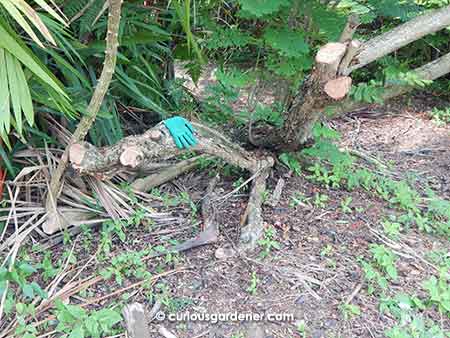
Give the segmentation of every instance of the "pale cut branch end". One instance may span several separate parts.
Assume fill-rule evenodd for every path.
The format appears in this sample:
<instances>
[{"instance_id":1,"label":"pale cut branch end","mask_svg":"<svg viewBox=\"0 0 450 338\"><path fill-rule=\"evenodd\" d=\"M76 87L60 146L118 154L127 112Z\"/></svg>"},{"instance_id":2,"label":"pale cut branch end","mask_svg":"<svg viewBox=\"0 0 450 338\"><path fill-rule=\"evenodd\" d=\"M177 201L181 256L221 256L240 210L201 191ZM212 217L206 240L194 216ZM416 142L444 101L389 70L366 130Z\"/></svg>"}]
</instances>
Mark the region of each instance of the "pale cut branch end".
<instances>
[{"instance_id":1,"label":"pale cut branch end","mask_svg":"<svg viewBox=\"0 0 450 338\"><path fill-rule=\"evenodd\" d=\"M352 83L352 79L350 77L346 76L342 76L335 79L328 81L325 85L324 90L327 94L330 97L335 100L339 100L344 98L349 92L351 88Z\"/></svg>"}]
</instances>

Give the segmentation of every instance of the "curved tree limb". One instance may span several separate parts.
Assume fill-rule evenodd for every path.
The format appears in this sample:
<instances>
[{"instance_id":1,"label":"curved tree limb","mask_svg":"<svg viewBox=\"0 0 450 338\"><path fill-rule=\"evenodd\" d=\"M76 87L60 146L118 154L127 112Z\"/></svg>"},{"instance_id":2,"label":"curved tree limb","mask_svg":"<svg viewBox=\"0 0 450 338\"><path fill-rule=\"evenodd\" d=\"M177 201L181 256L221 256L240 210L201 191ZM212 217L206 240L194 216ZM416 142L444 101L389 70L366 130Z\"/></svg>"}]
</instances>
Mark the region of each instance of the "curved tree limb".
<instances>
[{"instance_id":1,"label":"curved tree limb","mask_svg":"<svg viewBox=\"0 0 450 338\"><path fill-rule=\"evenodd\" d=\"M56 201L61 189L63 175L68 163L69 153L69 149L71 145L81 140L85 137L96 118L98 112L109 87L115 68L118 48L119 44L118 39L118 35L121 13L122 0L109 0L109 12L104 65L99 79L92 97L86 111L86 115L84 115L77 127L71 139L69 144L64 152L58 165L51 179L46 204L47 210L53 210L51 214L56 212ZM58 222L58 218L55 214L54 220Z\"/></svg>"},{"instance_id":2,"label":"curved tree limb","mask_svg":"<svg viewBox=\"0 0 450 338\"><path fill-rule=\"evenodd\" d=\"M195 128L194 133L198 141L196 145L188 149L178 149L165 124L161 122L141 135L128 136L112 146L98 148L86 142L73 143L69 150L69 159L73 167L82 174L93 176L102 179L109 178L123 171L133 171L138 172L161 161L166 161L189 151L221 158L228 163L247 170L255 176L246 212L247 225L242 229L241 242L237 249L244 251L254 248L263 232L262 203L263 194L265 190L267 176L275 161L270 157L259 159L236 144L232 142L216 131L198 123L191 123ZM217 229L209 227L196 238L181 244L176 250L183 250L215 241ZM195 163L185 159L183 167L191 168ZM180 173L178 169L168 173L172 179ZM157 173L150 177L161 181ZM58 231L57 227L46 230L51 232ZM145 182L146 186L156 182ZM174 169L178 168L174 164Z\"/></svg>"},{"instance_id":3,"label":"curved tree limb","mask_svg":"<svg viewBox=\"0 0 450 338\"><path fill-rule=\"evenodd\" d=\"M192 123L195 128L195 135L198 141L196 145L187 149L178 149L163 121L143 134L130 136L124 138L114 145L106 147L98 148L86 142L74 143L69 149L69 159L73 167L81 173L101 178L111 177L122 171L139 171L160 161L176 157L190 150L198 153L212 155L221 158L226 162L254 173L259 170L259 162L254 156L209 128L197 123Z\"/></svg>"}]
</instances>

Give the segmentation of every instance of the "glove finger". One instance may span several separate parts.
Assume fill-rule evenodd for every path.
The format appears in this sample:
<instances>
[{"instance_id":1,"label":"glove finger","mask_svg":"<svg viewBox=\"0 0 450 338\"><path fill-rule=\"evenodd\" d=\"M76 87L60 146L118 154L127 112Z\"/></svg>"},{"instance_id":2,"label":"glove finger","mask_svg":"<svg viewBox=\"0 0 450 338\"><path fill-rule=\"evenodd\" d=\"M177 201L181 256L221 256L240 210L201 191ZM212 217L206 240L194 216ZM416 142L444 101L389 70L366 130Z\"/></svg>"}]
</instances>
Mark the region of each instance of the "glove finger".
<instances>
[{"instance_id":1,"label":"glove finger","mask_svg":"<svg viewBox=\"0 0 450 338\"><path fill-rule=\"evenodd\" d=\"M176 143L177 148L182 149L183 147L183 145L179 137L174 137L175 145Z\"/></svg>"},{"instance_id":2,"label":"glove finger","mask_svg":"<svg viewBox=\"0 0 450 338\"><path fill-rule=\"evenodd\" d=\"M187 121L186 124L186 126L193 134L195 131L193 127L190 122Z\"/></svg>"},{"instance_id":3,"label":"glove finger","mask_svg":"<svg viewBox=\"0 0 450 338\"><path fill-rule=\"evenodd\" d=\"M180 136L180 140L183 146L183 148L189 148L189 144L185 138L184 135L182 136Z\"/></svg>"},{"instance_id":4,"label":"glove finger","mask_svg":"<svg viewBox=\"0 0 450 338\"><path fill-rule=\"evenodd\" d=\"M193 145L190 139L189 138L188 134L184 134L183 137L184 140L186 144L186 148L188 148L192 146Z\"/></svg>"},{"instance_id":5,"label":"glove finger","mask_svg":"<svg viewBox=\"0 0 450 338\"><path fill-rule=\"evenodd\" d=\"M197 144L197 141L194 135L192 134L186 134L187 139L188 139L190 144L193 146Z\"/></svg>"}]
</instances>

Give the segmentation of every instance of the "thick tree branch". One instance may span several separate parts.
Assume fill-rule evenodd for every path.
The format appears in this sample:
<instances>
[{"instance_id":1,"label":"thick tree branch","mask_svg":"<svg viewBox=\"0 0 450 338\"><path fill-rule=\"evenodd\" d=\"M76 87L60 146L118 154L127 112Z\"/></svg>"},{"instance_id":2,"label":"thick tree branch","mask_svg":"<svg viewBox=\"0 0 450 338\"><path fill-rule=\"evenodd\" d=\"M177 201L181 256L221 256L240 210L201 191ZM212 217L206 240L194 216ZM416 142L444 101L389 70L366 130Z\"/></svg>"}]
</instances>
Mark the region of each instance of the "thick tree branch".
<instances>
[{"instance_id":1,"label":"thick tree branch","mask_svg":"<svg viewBox=\"0 0 450 338\"><path fill-rule=\"evenodd\" d=\"M420 78L424 80L435 80L450 73L450 52L441 57L412 71L414 73ZM334 105L330 106L334 113L334 116L342 115L351 111L362 108L368 105L367 103L354 101L347 97L346 99ZM407 93L415 89L416 87L405 85L392 85L385 88L384 89L381 97L384 101Z\"/></svg>"},{"instance_id":2,"label":"thick tree branch","mask_svg":"<svg viewBox=\"0 0 450 338\"><path fill-rule=\"evenodd\" d=\"M350 66L346 75L350 74L354 70L361 68L368 64L405 46L427 35L438 31L450 26L450 4L440 9L429 11L389 31L363 43Z\"/></svg>"},{"instance_id":3,"label":"thick tree branch","mask_svg":"<svg viewBox=\"0 0 450 338\"><path fill-rule=\"evenodd\" d=\"M141 135L128 136L112 146L98 148L86 142L74 143L69 150L69 158L74 168L84 174L99 177L111 177L124 170L138 172L150 165L178 156L187 151L176 147L172 137L162 121L157 125ZM197 123L192 123L195 128L195 133L198 143L189 149L197 153L208 154L221 158L226 162L254 173L259 170L259 162L254 156L209 128Z\"/></svg>"}]
</instances>

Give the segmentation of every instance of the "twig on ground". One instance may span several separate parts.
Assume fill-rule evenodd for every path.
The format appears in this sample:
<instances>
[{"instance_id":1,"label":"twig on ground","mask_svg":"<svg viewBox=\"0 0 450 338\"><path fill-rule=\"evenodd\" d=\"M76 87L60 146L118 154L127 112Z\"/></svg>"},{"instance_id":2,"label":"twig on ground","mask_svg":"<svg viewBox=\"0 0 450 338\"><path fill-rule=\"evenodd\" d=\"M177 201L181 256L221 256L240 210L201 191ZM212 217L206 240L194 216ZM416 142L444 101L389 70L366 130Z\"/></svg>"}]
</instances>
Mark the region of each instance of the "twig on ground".
<instances>
[{"instance_id":1,"label":"twig on ground","mask_svg":"<svg viewBox=\"0 0 450 338\"><path fill-rule=\"evenodd\" d=\"M361 289L364 283L363 281L362 281L358 283L351 294L349 295L345 301L345 304L347 304L351 303L353 299L354 299Z\"/></svg>"},{"instance_id":2,"label":"twig on ground","mask_svg":"<svg viewBox=\"0 0 450 338\"><path fill-rule=\"evenodd\" d=\"M163 337L168 338L177 338L177 336L175 335L166 328L164 326L160 325L158 327L158 331Z\"/></svg>"}]
</instances>

